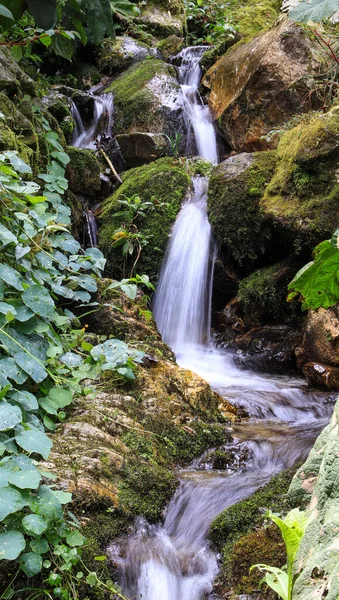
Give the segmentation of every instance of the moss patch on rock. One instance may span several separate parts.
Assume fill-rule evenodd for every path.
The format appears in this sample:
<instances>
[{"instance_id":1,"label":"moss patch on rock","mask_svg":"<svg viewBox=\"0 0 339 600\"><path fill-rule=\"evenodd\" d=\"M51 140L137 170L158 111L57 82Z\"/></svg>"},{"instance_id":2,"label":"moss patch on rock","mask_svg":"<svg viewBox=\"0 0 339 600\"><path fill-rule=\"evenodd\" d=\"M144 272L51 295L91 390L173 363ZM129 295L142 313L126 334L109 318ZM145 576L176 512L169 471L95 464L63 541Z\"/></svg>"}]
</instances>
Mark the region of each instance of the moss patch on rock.
<instances>
[{"instance_id":1,"label":"moss patch on rock","mask_svg":"<svg viewBox=\"0 0 339 600\"><path fill-rule=\"evenodd\" d=\"M137 193L144 202L152 202L154 209L146 211L146 217L136 219L135 224L149 242L143 249L135 271L140 274L147 273L154 282L159 273L170 230L182 203L190 187L190 179L183 165L175 159L169 158L163 158L149 164L129 171L123 176L123 183L111 197L106 200L103 206L99 236L99 244L107 259L107 273L115 278L120 279L122 275L128 274L136 256L129 257L125 265L122 257L120 248L112 249L112 237L115 230L121 226L121 219L114 214L121 210L119 199L130 198Z\"/></svg>"},{"instance_id":2,"label":"moss patch on rock","mask_svg":"<svg viewBox=\"0 0 339 600\"><path fill-rule=\"evenodd\" d=\"M209 189L208 200L208 212L213 231L219 243L227 247L228 254L240 265L245 261L254 261L267 250L271 237L271 230L259 203L262 195L273 174L277 159L275 152L261 152L252 154L243 153L230 158L216 167L212 173Z\"/></svg>"},{"instance_id":3,"label":"moss patch on rock","mask_svg":"<svg viewBox=\"0 0 339 600\"><path fill-rule=\"evenodd\" d=\"M116 75L126 70L132 65L151 57L156 58L157 51L144 42L135 40L133 38L126 36L117 36L115 40L109 39L105 40L98 51L97 63L101 72L111 75Z\"/></svg>"},{"instance_id":4,"label":"moss patch on rock","mask_svg":"<svg viewBox=\"0 0 339 600\"><path fill-rule=\"evenodd\" d=\"M67 146L67 152L70 158L70 162L67 166L66 173L69 182L70 190L75 194L79 194L91 197L96 197L101 188L100 173L100 165L93 150L84 149Z\"/></svg>"}]
</instances>

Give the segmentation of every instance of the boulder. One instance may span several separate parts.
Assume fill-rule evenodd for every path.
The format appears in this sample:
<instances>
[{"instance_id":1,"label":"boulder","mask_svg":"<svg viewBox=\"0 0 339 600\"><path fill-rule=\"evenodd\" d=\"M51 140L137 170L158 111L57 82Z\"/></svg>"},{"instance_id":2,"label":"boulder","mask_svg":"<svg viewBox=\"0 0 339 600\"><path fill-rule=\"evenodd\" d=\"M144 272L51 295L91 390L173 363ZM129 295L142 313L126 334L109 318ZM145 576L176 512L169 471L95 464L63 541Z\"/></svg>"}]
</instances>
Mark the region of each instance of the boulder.
<instances>
[{"instance_id":1,"label":"boulder","mask_svg":"<svg viewBox=\"0 0 339 600\"><path fill-rule=\"evenodd\" d=\"M116 217L115 213L122 211L120 200L132 199L136 195L140 197L143 202L151 202L151 206L145 208L145 218L141 214L134 220L133 233L140 232L143 246L136 269L136 273L149 275L153 283L159 274L170 231L180 207L190 188L191 182L184 165L175 159L167 157L137 168L128 171L122 176L123 184L104 202L101 217L101 227L99 231L99 245L107 259L106 273L117 279L128 276L130 272L136 257L136 252L124 260L121 251L121 247L112 248L112 237L115 231L123 227L124 219L120 216Z\"/></svg>"},{"instance_id":2,"label":"boulder","mask_svg":"<svg viewBox=\"0 0 339 600\"><path fill-rule=\"evenodd\" d=\"M339 390L339 367L333 367L328 365L315 362L311 362L305 364L302 369L303 374L307 379L313 386L317 386L329 390Z\"/></svg>"},{"instance_id":3,"label":"boulder","mask_svg":"<svg viewBox=\"0 0 339 600\"><path fill-rule=\"evenodd\" d=\"M122 134L140 132L163 133L172 136L184 128L184 120L182 112L180 87L177 81L175 68L161 61L154 59L150 59L132 67L116 79L105 91L114 94L114 130L116 134Z\"/></svg>"},{"instance_id":4,"label":"boulder","mask_svg":"<svg viewBox=\"0 0 339 600\"><path fill-rule=\"evenodd\" d=\"M295 360L294 351L300 337L300 331L285 325L269 325L252 329L244 335L236 338L235 342L238 352L235 360L237 364L251 370L266 372L286 374L288 370L295 369Z\"/></svg>"},{"instance_id":5,"label":"boulder","mask_svg":"<svg viewBox=\"0 0 339 600\"><path fill-rule=\"evenodd\" d=\"M142 61L147 58L157 58L158 54L157 50L140 41L134 39L128 36L117 36L114 40L110 38L105 40L98 51L97 62L99 68L102 73L110 75L116 75L126 70L133 65Z\"/></svg>"},{"instance_id":6,"label":"boulder","mask_svg":"<svg viewBox=\"0 0 339 600\"><path fill-rule=\"evenodd\" d=\"M213 169L210 181L208 197L208 214L212 228L217 240L226 250L228 254L240 265L245 262L252 262L267 251L271 240L271 229L259 206L260 199L273 174L276 161L275 152L264 152L252 154L244 153L230 157Z\"/></svg>"},{"instance_id":7,"label":"boulder","mask_svg":"<svg viewBox=\"0 0 339 600\"><path fill-rule=\"evenodd\" d=\"M328 365L334 367L339 367L339 307L334 307L327 309L321 308L316 311L308 311L303 328L303 332L301 340L296 349L296 354L297 364L300 369L307 363L319 363Z\"/></svg>"},{"instance_id":8,"label":"boulder","mask_svg":"<svg viewBox=\"0 0 339 600\"><path fill-rule=\"evenodd\" d=\"M161 0L160 2L155 0L148 0L148 2L141 6L141 12L139 16L135 18L135 22L142 25L144 31L149 33L156 38L163 39L171 35L182 37L185 29L185 6L183 0Z\"/></svg>"},{"instance_id":9,"label":"boulder","mask_svg":"<svg viewBox=\"0 0 339 600\"><path fill-rule=\"evenodd\" d=\"M100 172L100 165L97 159L94 151L86 149L77 148L69 146L67 150L70 160L66 169L66 176L69 182L70 189L74 194L78 194L87 198L96 198L101 187Z\"/></svg>"},{"instance_id":10,"label":"boulder","mask_svg":"<svg viewBox=\"0 0 339 600\"><path fill-rule=\"evenodd\" d=\"M298 254L302 251L311 251L315 245L331 236L334 228L339 221L339 186L338 177L339 155L339 111L337 107L328 113L305 118L300 124L284 134L277 149L278 160L274 174L260 201L260 208L275 229L277 242Z\"/></svg>"},{"instance_id":11,"label":"boulder","mask_svg":"<svg viewBox=\"0 0 339 600\"><path fill-rule=\"evenodd\" d=\"M17 96L24 94L28 94L35 97L37 94L36 86L33 80L22 70L18 64L12 57L8 49L6 48L1 48L0 53L0 91L10 97Z\"/></svg>"},{"instance_id":12,"label":"boulder","mask_svg":"<svg viewBox=\"0 0 339 600\"><path fill-rule=\"evenodd\" d=\"M177 35L173 34L162 40L157 44L157 49L160 53L162 58L166 60L171 56L179 52L183 46L184 42L184 37L178 37Z\"/></svg>"},{"instance_id":13,"label":"boulder","mask_svg":"<svg viewBox=\"0 0 339 600\"><path fill-rule=\"evenodd\" d=\"M202 83L209 90L208 101L221 132L231 147L238 152L262 150L273 148L277 146L277 136L268 135L272 130L280 128L296 114L308 111L312 108L309 84L317 66L312 44L302 29L285 20L279 26L254 38L246 43L238 44L221 57L205 74Z\"/></svg>"},{"instance_id":14,"label":"boulder","mask_svg":"<svg viewBox=\"0 0 339 600\"><path fill-rule=\"evenodd\" d=\"M145 133L135 132L137 133L123 134L117 136L117 141L120 147L121 153L128 169L147 163L151 162L165 155L170 153L170 149L168 141L163 134Z\"/></svg>"}]
</instances>

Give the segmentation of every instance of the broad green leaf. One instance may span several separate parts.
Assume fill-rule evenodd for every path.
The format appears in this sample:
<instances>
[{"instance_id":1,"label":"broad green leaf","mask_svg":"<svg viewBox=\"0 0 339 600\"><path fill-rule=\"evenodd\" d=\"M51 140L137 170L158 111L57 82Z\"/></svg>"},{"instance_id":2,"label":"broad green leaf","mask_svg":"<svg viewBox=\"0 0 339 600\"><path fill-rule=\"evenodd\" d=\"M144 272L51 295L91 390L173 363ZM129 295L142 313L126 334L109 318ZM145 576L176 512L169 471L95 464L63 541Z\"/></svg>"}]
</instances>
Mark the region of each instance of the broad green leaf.
<instances>
[{"instance_id":1,"label":"broad green leaf","mask_svg":"<svg viewBox=\"0 0 339 600\"><path fill-rule=\"evenodd\" d=\"M48 458L52 445L51 441L46 434L41 431L34 426L30 425L25 429L22 428L20 432L16 433L15 438L17 444L22 448L29 453L37 453L42 455L46 459Z\"/></svg>"},{"instance_id":2,"label":"broad green leaf","mask_svg":"<svg viewBox=\"0 0 339 600\"><path fill-rule=\"evenodd\" d=\"M264 580L279 596L283 600L289 600L288 589L288 576L286 572L279 568L268 565L262 564L252 565L250 569L251 572L255 568L266 571L266 576L265 574Z\"/></svg>"},{"instance_id":3,"label":"broad green leaf","mask_svg":"<svg viewBox=\"0 0 339 600\"><path fill-rule=\"evenodd\" d=\"M9 515L20 510L24 505L20 492L9 485L8 487L1 488L0 501L0 522Z\"/></svg>"},{"instance_id":4,"label":"broad green leaf","mask_svg":"<svg viewBox=\"0 0 339 600\"><path fill-rule=\"evenodd\" d=\"M59 387L55 387L57 388L52 388L49 392L49 396L52 400L54 402L58 405L59 408L63 408L71 404L72 400L72 394L70 390Z\"/></svg>"},{"instance_id":5,"label":"broad green leaf","mask_svg":"<svg viewBox=\"0 0 339 600\"><path fill-rule=\"evenodd\" d=\"M15 531L8 531L6 532L0 533L0 560L6 559L7 560L15 560L25 548L26 544L24 537L21 532Z\"/></svg>"},{"instance_id":6,"label":"broad green leaf","mask_svg":"<svg viewBox=\"0 0 339 600\"><path fill-rule=\"evenodd\" d=\"M41 363L36 359L32 356L28 355L25 351L14 354L14 360L26 373L30 375L33 380L37 383L39 383L44 380L47 376L47 372Z\"/></svg>"},{"instance_id":7,"label":"broad green leaf","mask_svg":"<svg viewBox=\"0 0 339 600\"><path fill-rule=\"evenodd\" d=\"M63 521L63 512L62 507L60 502L51 489L48 486L44 485L39 488L37 496L33 499L32 504L32 508L33 512L43 517L47 522L52 521Z\"/></svg>"},{"instance_id":8,"label":"broad green leaf","mask_svg":"<svg viewBox=\"0 0 339 600\"><path fill-rule=\"evenodd\" d=\"M22 523L24 528L28 533L32 533L36 535L41 535L47 529L48 525L41 516L35 514L31 514L26 516L22 519Z\"/></svg>"},{"instance_id":9,"label":"broad green leaf","mask_svg":"<svg viewBox=\"0 0 339 600\"><path fill-rule=\"evenodd\" d=\"M96 45L100 44L103 40L106 34L114 38L114 33L112 12L109 0L84 0L82 5L86 12L86 20L90 38L93 44Z\"/></svg>"},{"instance_id":10,"label":"broad green leaf","mask_svg":"<svg viewBox=\"0 0 339 600\"><path fill-rule=\"evenodd\" d=\"M20 321L21 322L25 322L32 318L34 314L27 306L23 305L22 305L16 308L16 319Z\"/></svg>"},{"instance_id":11,"label":"broad green leaf","mask_svg":"<svg viewBox=\"0 0 339 600\"><path fill-rule=\"evenodd\" d=\"M76 367L80 366L83 362L83 358L80 355L70 351L60 356L60 361L70 368Z\"/></svg>"},{"instance_id":12,"label":"broad green leaf","mask_svg":"<svg viewBox=\"0 0 339 600\"><path fill-rule=\"evenodd\" d=\"M56 13L57 0L44 0L42 8L41 0L27 0L28 7L30 12L33 16L38 27L45 30L53 29L57 22L57 11Z\"/></svg>"},{"instance_id":13,"label":"broad green leaf","mask_svg":"<svg viewBox=\"0 0 339 600\"><path fill-rule=\"evenodd\" d=\"M67 544L68 544L72 547L82 546L85 542L85 539L83 535L78 531L74 531L67 535L66 540Z\"/></svg>"},{"instance_id":14,"label":"broad green leaf","mask_svg":"<svg viewBox=\"0 0 339 600\"><path fill-rule=\"evenodd\" d=\"M14 485L20 489L37 489L40 483L41 479L41 475L37 469L30 469L26 470L20 470L12 471L8 479L10 484Z\"/></svg>"},{"instance_id":15,"label":"broad green leaf","mask_svg":"<svg viewBox=\"0 0 339 600\"><path fill-rule=\"evenodd\" d=\"M10 404L3 400L0 403L0 431L5 431L13 428L17 425L22 421L22 413L19 407Z\"/></svg>"},{"instance_id":16,"label":"broad green leaf","mask_svg":"<svg viewBox=\"0 0 339 600\"><path fill-rule=\"evenodd\" d=\"M36 314L43 317L49 318L53 316L55 308L54 302L49 293L45 288L40 285L32 285L22 293L22 299L26 306L32 310Z\"/></svg>"},{"instance_id":17,"label":"broad green leaf","mask_svg":"<svg viewBox=\"0 0 339 600\"><path fill-rule=\"evenodd\" d=\"M13 20L14 22L14 18L12 13L7 7L2 4L0 4L0 15L7 18Z\"/></svg>"},{"instance_id":18,"label":"broad green leaf","mask_svg":"<svg viewBox=\"0 0 339 600\"><path fill-rule=\"evenodd\" d=\"M0 224L0 240L4 246L5 245L12 243L18 244L18 240L17 238L11 231L7 229L4 225Z\"/></svg>"},{"instance_id":19,"label":"broad green leaf","mask_svg":"<svg viewBox=\"0 0 339 600\"><path fill-rule=\"evenodd\" d=\"M269 511L268 515L279 528L286 546L287 556L289 564L293 564L294 560L306 527L309 521L309 518L306 512L301 511L297 508L289 512L283 520Z\"/></svg>"},{"instance_id":20,"label":"broad green leaf","mask_svg":"<svg viewBox=\"0 0 339 600\"><path fill-rule=\"evenodd\" d=\"M16 172L23 174L27 174L32 173L32 171L31 167L18 156L17 152L13 151L8 151L7 150L6 155L9 159L12 165Z\"/></svg>"},{"instance_id":21,"label":"broad green leaf","mask_svg":"<svg viewBox=\"0 0 339 600\"><path fill-rule=\"evenodd\" d=\"M72 500L72 493L68 492L58 491L53 490L54 495L55 495L62 505L70 503Z\"/></svg>"},{"instance_id":22,"label":"broad green leaf","mask_svg":"<svg viewBox=\"0 0 339 600\"><path fill-rule=\"evenodd\" d=\"M15 362L13 358L9 357L0 360L0 375L3 374L7 378L14 380L17 384L23 384L27 380L27 376Z\"/></svg>"},{"instance_id":23,"label":"broad green leaf","mask_svg":"<svg viewBox=\"0 0 339 600\"><path fill-rule=\"evenodd\" d=\"M39 406L36 398L32 393L25 391L18 391L16 392L11 394L11 399L18 403L27 411L32 411L37 410Z\"/></svg>"},{"instance_id":24,"label":"broad green leaf","mask_svg":"<svg viewBox=\"0 0 339 600\"><path fill-rule=\"evenodd\" d=\"M330 18L338 9L338 4L337 0L310 0L299 2L289 10L289 16L293 21L307 23L308 21L319 22Z\"/></svg>"},{"instance_id":25,"label":"broad green leaf","mask_svg":"<svg viewBox=\"0 0 339 600\"><path fill-rule=\"evenodd\" d=\"M23 291L22 278L20 274L13 268L6 264L0 264L0 279L4 281L8 286L13 287L19 291Z\"/></svg>"},{"instance_id":26,"label":"broad green leaf","mask_svg":"<svg viewBox=\"0 0 339 600\"><path fill-rule=\"evenodd\" d=\"M45 554L49 551L49 546L47 540L43 537L31 540L29 544L30 549L34 552L36 552L40 554Z\"/></svg>"},{"instance_id":27,"label":"broad green leaf","mask_svg":"<svg viewBox=\"0 0 339 600\"><path fill-rule=\"evenodd\" d=\"M29 552L21 555L20 560L20 566L22 570L23 570L27 577L32 577L36 575L41 571L42 567L42 558L40 554L36 552Z\"/></svg>"}]
</instances>

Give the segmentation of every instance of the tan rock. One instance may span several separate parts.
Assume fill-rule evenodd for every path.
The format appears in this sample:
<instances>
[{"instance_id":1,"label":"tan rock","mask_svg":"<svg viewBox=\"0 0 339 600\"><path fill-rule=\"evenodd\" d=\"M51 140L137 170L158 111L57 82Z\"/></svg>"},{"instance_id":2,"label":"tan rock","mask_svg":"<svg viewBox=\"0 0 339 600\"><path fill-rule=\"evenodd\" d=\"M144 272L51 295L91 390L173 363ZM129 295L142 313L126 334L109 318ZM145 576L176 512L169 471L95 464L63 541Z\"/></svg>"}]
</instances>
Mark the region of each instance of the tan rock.
<instances>
[{"instance_id":1,"label":"tan rock","mask_svg":"<svg viewBox=\"0 0 339 600\"><path fill-rule=\"evenodd\" d=\"M302 368L306 363L317 362L335 367L339 367L339 307L335 307L327 309L320 308L316 311L309 311L307 315L305 324L303 330L303 335L300 343L296 348L295 353L298 367Z\"/></svg>"}]
</instances>

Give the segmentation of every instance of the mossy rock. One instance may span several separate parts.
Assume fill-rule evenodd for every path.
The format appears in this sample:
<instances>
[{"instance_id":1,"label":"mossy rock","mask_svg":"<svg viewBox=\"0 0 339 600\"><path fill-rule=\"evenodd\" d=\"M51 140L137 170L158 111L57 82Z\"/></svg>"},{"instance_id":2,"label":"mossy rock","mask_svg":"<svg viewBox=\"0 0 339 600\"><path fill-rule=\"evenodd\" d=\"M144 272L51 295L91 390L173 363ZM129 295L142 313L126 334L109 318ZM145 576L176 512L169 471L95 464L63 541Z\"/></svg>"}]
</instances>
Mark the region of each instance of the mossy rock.
<instances>
[{"instance_id":1,"label":"mossy rock","mask_svg":"<svg viewBox=\"0 0 339 600\"><path fill-rule=\"evenodd\" d=\"M177 35L173 34L162 40L156 46L158 50L166 61L170 56L175 54L179 52L183 45L184 41L184 37L178 37Z\"/></svg>"},{"instance_id":2,"label":"mossy rock","mask_svg":"<svg viewBox=\"0 0 339 600\"><path fill-rule=\"evenodd\" d=\"M143 29L157 39L163 39L171 35L176 35L180 37L183 35L186 23L185 14L185 8L183 0L160 0L160 2L156 0L148 0L147 4L141 7L141 12L139 16L135 18L135 22L142 25Z\"/></svg>"},{"instance_id":3,"label":"mossy rock","mask_svg":"<svg viewBox=\"0 0 339 600\"><path fill-rule=\"evenodd\" d=\"M77 87L81 90L87 90L91 88L96 84L100 83L101 77L100 71L98 69L95 65L88 63L80 62L72 65L70 69L72 76L76 78Z\"/></svg>"},{"instance_id":4,"label":"mossy rock","mask_svg":"<svg viewBox=\"0 0 339 600\"><path fill-rule=\"evenodd\" d=\"M252 262L267 251L271 240L272 231L259 204L262 195L274 172L276 161L276 155L274 151L249 154L243 153L227 159L213 170L210 182L208 197L208 215L214 233L218 242L227 248L227 252L240 266L244 261Z\"/></svg>"},{"instance_id":5,"label":"mossy rock","mask_svg":"<svg viewBox=\"0 0 339 600\"><path fill-rule=\"evenodd\" d=\"M11 98L16 96L20 97L24 94L28 94L32 96L37 96L37 90L34 81L22 70L18 64L12 57L9 50L6 48L1 48L0 53L0 91L2 92Z\"/></svg>"},{"instance_id":6,"label":"mossy rock","mask_svg":"<svg viewBox=\"0 0 339 600\"><path fill-rule=\"evenodd\" d=\"M67 152L70 158L70 161L66 169L66 175L69 182L70 190L75 194L79 194L88 197L96 197L101 188L100 171L100 165L93 150L83 149L67 146Z\"/></svg>"},{"instance_id":7,"label":"mossy rock","mask_svg":"<svg viewBox=\"0 0 339 600\"><path fill-rule=\"evenodd\" d=\"M145 237L148 243L142 250L139 262L137 263L136 272L140 274L144 273L149 275L154 282L159 273L168 239L169 232L181 205L190 187L190 179L182 163L172 158L163 158L147 165L133 169L125 173L123 177L123 183L111 197L106 200L103 206L99 236L99 244L107 259L107 273L118 279L129 274L131 268L135 259L134 255L127 259L125 267L120 248L112 249L112 237L114 233L122 224L121 217L115 217L115 213L121 210L119 199L130 198L134 195L139 195L143 202L152 202L154 209L146 211L146 217L138 219L135 224L139 230Z\"/></svg>"},{"instance_id":8,"label":"mossy rock","mask_svg":"<svg viewBox=\"0 0 339 600\"><path fill-rule=\"evenodd\" d=\"M114 39L108 39L104 41L101 47L98 51L97 63L100 70L102 72L109 75L116 75L126 70L134 64L138 63L147 58L157 58L157 50L144 43L145 42L138 41L128 36L118 36Z\"/></svg>"},{"instance_id":9,"label":"mossy rock","mask_svg":"<svg viewBox=\"0 0 339 600\"><path fill-rule=\"evenodd\" d=\"M284 134L279 144L277 152L278 161L276 170L260 202L260 207L275 226L281 242L290 244L296 253L306 248L310 251L316 244L330 236L339 218L339 186L337 174L337 162L339 158L338 140L339 132L339 111L334 111L323 115L316 115L304 120L301 124Z\"/></svg>"},{"instance_id":10,"label":"mossy rock","mask_svg":"<svg viewBox=\"0 0 339 600\"><path fill-rule=\"evenodd\" d=\"M137 65L132 66L109 86L105 91L113 93L115 110L114 121L114 130L116 134L123 134L135 132L142 132L165 133L172 136L183 127L183 120L181 107L177 102L180 92L180 87L177 81L175 68L160 60L154 59L148 59Z\"/></svg>"}]
</instances>

